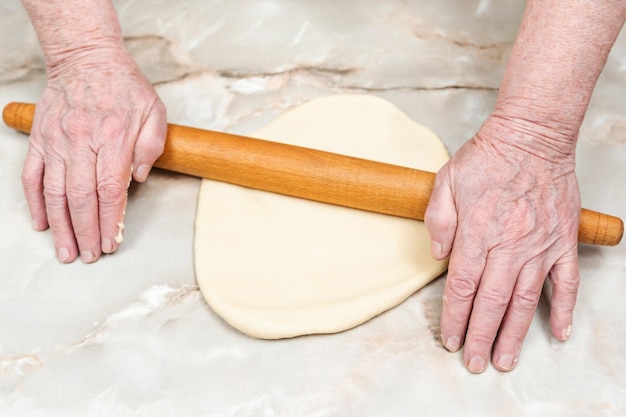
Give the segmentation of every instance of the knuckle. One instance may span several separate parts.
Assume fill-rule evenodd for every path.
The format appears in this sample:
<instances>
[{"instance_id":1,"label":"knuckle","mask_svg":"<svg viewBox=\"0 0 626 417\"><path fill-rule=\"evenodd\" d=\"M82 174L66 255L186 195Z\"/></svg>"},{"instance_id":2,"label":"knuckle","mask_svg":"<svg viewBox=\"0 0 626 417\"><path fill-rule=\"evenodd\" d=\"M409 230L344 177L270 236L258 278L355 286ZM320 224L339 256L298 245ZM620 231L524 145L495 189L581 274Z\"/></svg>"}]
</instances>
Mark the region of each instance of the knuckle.
<instances>
[{"instance_id":1,"label":"knuckle","mask_svg":"<svg viewBox=\"0 0 626 417\"><path fill-rule=\"evenodd\" d=\"M578 288L580 280L579 276L574 276L565 280L560 280L556 282L552 281L553 291L552 299L553 299L552 309L571 313L574 309L576 303Z\"/></svg>"},{"instance_id":2,"label":"knuckle","mask_svg":"<svg viewBox=\"0 0 626 417\"><path fill-rule=\"evenodd\" d=\"M461 301L462 302L471 302L476 294L477 287L477 283L473 279L465 275L449 278L447 295L446 296L448 299Z\"/></svg>"},{"instance_id":3,"label":"knuckle","mask_svg":"<svg viewBox=\"0 0 626 417\"><path fill-rule=\"evenodd\" d=\"M534 312L539 302L540 296L541 295L540 291L528 289L516 291L513 295L512 305L517 309L524 312Z\"/></svg>"},{"instance_id":4,"label":"knuckle","mask_svg":"<svg viewBox=\"0 0 626 417\"><path fill-rule=\"evenodd\" d=\"M501 310L507 307L511 299L511 295L501 289L500 287L495 286L484 289L480 292L480 296L483 301L492 308L497 308L495 309Z\"/></svg>"},{"instance_id":5,"label":"knuckle","mask_svg":"<svg viewBox=\"0 0 626 417\"><path fill-rule=\"evenodd\" d=\"M60 124L61 130L64 135L69 138L73 138L84 137L90 135L92 128L90 119L84 114L78 114L75 112L66 115L61 119Z\"/></svg>"},{"instance_id":6,"label":"knuckle","mask_svg":"<svg viewBox=\"0 0 626 417\"><path fill-rule=\"evenodd\" d=\"M74 185L67 188L67 196L68 200L72 201L74 206L78 208L83 206L95 196L95 190L91 190L85 187L78 185Z\"/></svg>"},{"instance_id":7,"label":"knuckle","mask_svg":"<svg viewBox=\"0 0 626 417\"><path fill-rule=\"evenodd\" d=\"M439 210L429 205L425 212L424 217L424 222L427 228L430 229L437 228L443 220Z\"/></svg>"},{"instance_id":8,"label":"knuckle","mask_svg":"<svg viewBox=\"0 0 626 417\"><path fill-rule=\"evenodd\" d=\"M41 183L42 179L40 174L31 170L26 170L26 169L22 171L21 178L22 183L26 188L31 189L37 187Z\"/></svg>"},{"instance_id":9,"label":"knuckle","mask_svg":"<svg viewBox=\"0 0 626 417\"><path fill-rule=\"evenodd\" d=\"M474 347L478 346L487 347L491 347L493 344L495 339L495 335L492 335L481 332L473 332L466 336L466 345L472 346Z\"/></svg>"},{"instance_id":10,"label":"knuckle","mask_svg":"<svg viewBox=\"0 0 626 417\"><path fill-rule=\"evenodd\" d=\"M92 236L92 225L83 223L77 222L73 224L73 228L74 234L78 242L85 242L89 240Z\"/></svg>"},{"instance_id":11,"label":"knuckle","mask_svg":"<svg viewBox=\"0 0 626 417\"><path fill-rule=\"evenodd\" d=\"M23 185L28 188L41 187L44 175L44 165L43 158L38 151L33 151L31 146L30 147L21 172L21 180Z\"/></svg>"},{"instance_id":12,"label":"knuckle","mask_svg":"<svg viewBox=\"0 0 626 417\"><path fill-rule=\"evenodd\" d=\"M101 204L114 204L120 200L126 197L126 187L124 183L120 181L113 178L109 178L99 182L97 186L97 193L99 200Z\"/></svg>"},{"instance_id":13,"label":"knuckle","mask_svg":"<svg viewBox=\"0 0 626 417\"><path fill-rule=\"evenodd\" d=\"M146 142L148 143L143 144L143 152L145 156L151 159L155 159L162 154L165 146L165 141L158 138L153 139Z\"/></svg>"},{"instance_id":14,"label":"knuckle","mask_svg":"<svg viewBox=\"0 0 626 417\"><path fill-rule=\"evenodd\" d=\"M46 204L53 207L65 206L67 201L64 188L60 185L47 183L49 184L45 184L43 193Z\"/></svg>"},{"instance_id":15,"label":"knuckle","mask_svg":"<svg viewBox=\"0 0 626 417\"><path fill-rule=\"evenodd\" d=\"M555 279L551 277L551 283L555 291L557 291L562 294L567 295L575 295L577 294L580 282L580 278L577 274L566 279Z\"/></svg>"}]
</instances>

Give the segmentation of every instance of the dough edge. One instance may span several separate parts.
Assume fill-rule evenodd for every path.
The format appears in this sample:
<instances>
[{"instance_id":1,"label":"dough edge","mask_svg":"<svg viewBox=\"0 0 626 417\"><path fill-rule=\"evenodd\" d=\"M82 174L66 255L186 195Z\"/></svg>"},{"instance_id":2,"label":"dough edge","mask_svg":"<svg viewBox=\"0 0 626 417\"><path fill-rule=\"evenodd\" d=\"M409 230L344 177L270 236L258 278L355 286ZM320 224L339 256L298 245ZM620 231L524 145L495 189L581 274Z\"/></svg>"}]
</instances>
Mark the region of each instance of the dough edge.
<instances>
[{"instance_id":1,"label":"dough edge","mask_svg":"<svg viewBox=\"0 0 626 417\"><path fill-rule=\"evenodd\" d=\"M346 330L359 325L403 302L415 292L443 273L447 267L447 261L438 262L421 272L375 291L365 292L350 300L343 300L340 307L332 306L339 313L334 315L331 321L318 322L315 317L324 316L324 310L329 309L329 304L305 306L298 309L264 308L243 305L220 296L212 286L213 280L203 272L206 268L202 263L199 252L202 244L199 240L199 231L203 226L202 214L211 198L215 198L207 189L213 181L203 180L199 197L196 224L196 234L194 240L194 261L197 279L202 295L215 312L233 327L251 336L266 339L286 338L309 334L334 333ZM403 118L427 132L434 137L443 151L433 157L442 159L440 166L448 159L448 154L440 140L429 130L413 121L395 106L383 99L367 95L333 95L315 99L296 108L302 111L320 105L331 105L335 101L345 101L346 105L353 101L388 109L394 112L395 117ZM267 127L264 127L251 136L272 140L277 140L266 135ZM293 109L280 115L273 121L269 123L268 127L292 113ZM245 189L247 192L268 194L261 191ZM370 216L387 216L374 213L366 213ZM308 146L316 149L334 151L320 147ZM367 305L367 313L363 312L363 305ZM275 196L281 198L293 199L293 197ZM337 209L354 211L355 210L335 207ZM306 204L323 204L312 202L306 202ZM223 184L229 187L237 186ZM263 316L258 314L262 310ZM382 162L397 163L393 161Z\"/></svg>"}]
</instances>

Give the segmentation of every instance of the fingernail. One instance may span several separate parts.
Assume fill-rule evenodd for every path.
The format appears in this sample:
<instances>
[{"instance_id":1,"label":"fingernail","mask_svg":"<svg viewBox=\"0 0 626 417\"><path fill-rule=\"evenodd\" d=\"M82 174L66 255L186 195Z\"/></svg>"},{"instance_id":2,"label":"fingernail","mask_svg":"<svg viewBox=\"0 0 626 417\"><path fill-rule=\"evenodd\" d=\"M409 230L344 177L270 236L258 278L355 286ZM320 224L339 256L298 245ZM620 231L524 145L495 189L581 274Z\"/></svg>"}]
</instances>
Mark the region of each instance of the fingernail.
<instances>
[{"instance_id":1,"label":"fingernail","mask_svg":"<svg viewBox=\"0 0 626 417\"><path fill-rule=\"evenodd\" d=\"M510 354L504 354L497 360L497 365L500 369L504 371L508 371L512 370L515 366L517 362L517 358Z\"/></svg>"},{"instance_id":2,"label":"fingernail","mask_svg":"<svg viewBox=\"0 0 626 417\"><path fill-rule=\"evenodd\" d=\"M468 364L468 368L471 372L476 373L481 373L485 370L486 366L486 360L478 356L473 356L470 360Z\"/></svg>"},{"instance_id":3,"label":"fingernail","mask_svg":"<svg viewBox=\"0 0 626 417\"><path fill-rule=\"evenodd\" d=\"M431 256L436 259L441 259L443 251L443 249L441 243L435 241L431 241Z\"/></svg>"},{"instance_id":4,"label":"fingernail","mask_svg":"<svg viewBox=\"0 0 626 417\"><path fill-rule=\"evenodd\" d=\"M64 247L57 249L57 257L59 260L60 261L66 263L70 261L70 253L68 249Z\"/></svg>"},{"instance_id":5,"label":"fingernail","mask_svg":"<svg viewBox=\"0 0 626 417\"><path fill-rule=\"evenodd\" d=\"M145 165L141 165L136 169L135 173L135 177L138 181L142 182L146 180L149 174L150 170L150 166L143 164Z\"/></svg>"},{"instance_id":6,"label":"fingernail","mask_svg":"<svg viewBox=\"0 0 626 417\"><path fill-rule=\"evenodd\" d=\"M451 337L450 337L446 340L444 345L446 349L452 352L457 352L460 348L460 341L459 337L453 336Z\"/></svg>"},{"instance_id":7,"label":"fingernail","mask_svg":"<svg viewBox=\"0 0 626 417\"><path fill-rule=\"evenodd\" d=\"M84 251L82 252L81 253L81 260L86 263L90 263L94 261L96 259L93 253L89 251Z\"/></svg>"},{"instance_id":8,"label":"fingernail","mask_svg":"<svg viewBox=\"0 0 626 417\"><path fill-rule=\"evenodd\" d=\"M45 227L43 223L37 220L32 219L32 228L37 231L40 231L45 229Z\"/></svg>"},{"instance_id":9,"label":"fingernail","mask_svg":"<svg viewBox=\"0 0 626 417\"><path fill-rule=\"evenodd\" d=\"M561 339L562 341L566 341L570 339L572 332L572 326L570 325L565 329L563 330Z\"/></svg>"},{"instance_id":10,"label":"fingernail","mask_svg":"<svg viewBox=\"0 0 626 417\"><path fill-rule=\"evenodd\" d=\"M103 239L101 243L101 249L103 253L109 254L113 252L114 251L114 247L113 242L109 239Z\"/></svg>"}]
</instances>

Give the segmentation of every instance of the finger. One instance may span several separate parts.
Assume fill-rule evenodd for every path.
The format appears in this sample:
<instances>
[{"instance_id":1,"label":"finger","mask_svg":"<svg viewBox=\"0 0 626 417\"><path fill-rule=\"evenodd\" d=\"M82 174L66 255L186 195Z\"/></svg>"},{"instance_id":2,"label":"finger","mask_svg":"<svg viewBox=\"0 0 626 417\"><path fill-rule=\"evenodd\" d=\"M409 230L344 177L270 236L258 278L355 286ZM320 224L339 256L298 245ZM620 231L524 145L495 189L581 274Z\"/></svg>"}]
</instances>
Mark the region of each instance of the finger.
<instances>
[{"instance_id":1,"label":"finger","mask_svg":"<svg viewBox=\"0 0 626 417\"><path fill-rule=\"evenodd\" d=\"M548 263L541 263L535 258L523 267L516 282L511 299L502 322L492 356L495 367L502 371L511 371L517 364L523 342L530 327L540 298L543 285L549 270Z\"/></svg>"},{"instance_id":2,"label":"finger","mask_svg":"<svg viewBox=\"0 0 626 417\"><path fill-rule=\"evenodd\" d=\"M435 182L432 194L424 218L425 225L429 233L431 241L431 253L434 258L438 260L445 259L450 253L456 232L457 222L457 214L454 199L447 179L447 168L444 167L437 176Z\"/></svg>"},{"instance_id":3,"label":"finger","mask_svg":"<svg viewBox=\"0 0 626 417\"><path fill-rule=\"evenodd\" d=\"M112 253L116 251L123 239L124 219L128 189L131 178L131 158L129 153L120 148L110 147L103 147L98 154L96 169L96 175L100 232L101 240L100 244L103 253Z\"/></svg>"},{"instance_id":4,"label":"finger","mask_svg":"<svg viewBox=\"0 0 626 417\"><path fill-rule=\"evenodd\" d=\"M76 258L78 251L70 216L66 194L65 180L66 176L66 171L64 163L58 156L49 155L46 159L46 166L43 179L45 204L49 225L52 232L57 258L62 262L67 263L71 262Z\"/></svg>"},{"instance_id":5,"label":"finger","mask_svg":"<svg viewBox=\"0 0 626 417\"><path fill-rule=\"evenodd\" d=\"M96 176L95 172L96 156L91 149L76 150L67 168L66 192L73 229L82 262L91 263L98 259L101 253L100 244L100 231L98 217L98 197L96 193Z\"/></svg>"},{"instance_id":6,"label":"finger","mask_svg":"<svg viewBox=\"0 0 626 417\"><path fill-rule=\"evenodd\" d=\"M493 249L488 256L480 285L475 298L467 331L464 352L464 360L468 369L472 372L479 373L485 370L490 357L495 339L510 301L513 290L521 267L516 265L508 253Z\"/></svg>"},{"instance_id":7,"label":"finger","mask_svg":"<svg viewBox=\"0 0 626 417\"><path fill-rule=\"evenodd\" d=\"M44 195L44 186L43 182L45 165L43 155L35 149L31 141L22 171L22 181L24 193L30 212L32 223L32 227L36 230L45 230L48 226L48 220L46 210Z\"/></svg>"},{"instance_id":8,"label":"finger","mask_svg":"<svg viewBox=\"0 0 626 417\"><path fill-rule=\"evenodd\" d=\"M101 248L104 253L112 253L116 251L123 239L124 219L125 209L127 201L127 191L130 179L130 163L128 159L125 168L119 167L113 170L105 161L111 158L105 157L99 158L97 187L100 219Z\"/></svg>"},{"instance_id":9,"label":"finger","mask_svg":"<svg viewBox=\"0 0 626 417\"><path fill-rule=\"evenodd\" d=\"M550 320L551 331L556 338L561 341L566 341L570 338L572 331L573 314L580 280L579 273L577 247L575 246L557 261L550 271L550 281L552 288Z\"/></svg>"},{"instance_id":10,"label":"finger","mask_svg":"<svg viewBox=\"0 0 626 417\"><path fill-rule=\"evenodd\" d=\"M440 322L442 342L447 349L454 352L459 350L462 346L474 300L485 265L486 253L472 242L471 236L466 236L463 232L459 232L451 252L446 283L444 290L442 313Z\"/></svg>"},{"instance_id":11,"label":"finger","mask_svg":"<svg viewBox=\"0 0 626 417\"><path fill-rule=\"evenodd\" d=\"M159 99L154 105L140 131L135 144L133 160L132 164L135 168L133 172L133 178L139 182L144 182L148 176L153 164L163 152L167 128L165 107Z\"/></svg>"}]
</instances>

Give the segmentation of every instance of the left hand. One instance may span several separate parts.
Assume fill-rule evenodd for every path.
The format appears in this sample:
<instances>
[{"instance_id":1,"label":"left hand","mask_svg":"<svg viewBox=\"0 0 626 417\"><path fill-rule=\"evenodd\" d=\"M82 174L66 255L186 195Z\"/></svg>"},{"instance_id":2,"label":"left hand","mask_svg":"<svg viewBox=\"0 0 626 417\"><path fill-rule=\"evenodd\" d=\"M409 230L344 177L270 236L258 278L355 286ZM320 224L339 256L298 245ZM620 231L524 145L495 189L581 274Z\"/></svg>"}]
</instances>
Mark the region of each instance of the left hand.
<instances>
[{"instance_id":1,"label":"left hand","mask_svg":"<svg viewBox=\"0 0 626 417\"><path fill-rule=\"evenodd\" d=\"M48 68L49 82L38 103L31 133L29 150L24 165L22 177L25 194L32 217L33 227L37 230L51 229L58 259L63 263L71 262L80 254L82 260L88 263L96 261L102 254L116 251L121 241L128 186L132 177L139 182L145 181L152 166L163 150L166 133L166 110L152 86L120 43L117 47L90 48L87 52L77 51L63 61L61 68Z\"/></svg>"}]
</instances>

